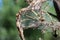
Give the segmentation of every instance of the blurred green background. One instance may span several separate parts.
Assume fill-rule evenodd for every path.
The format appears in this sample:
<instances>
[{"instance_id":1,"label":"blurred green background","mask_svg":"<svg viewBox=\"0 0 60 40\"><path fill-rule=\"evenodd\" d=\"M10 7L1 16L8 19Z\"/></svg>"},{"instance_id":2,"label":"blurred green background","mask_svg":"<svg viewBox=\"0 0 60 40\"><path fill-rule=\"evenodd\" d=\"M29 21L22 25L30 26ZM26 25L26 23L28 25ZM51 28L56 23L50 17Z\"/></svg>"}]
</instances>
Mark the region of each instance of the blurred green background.
<instances>
[{"instance_id":1,"label":"blurred green background","mask_svg":"<svg viewBox=\"0 0 60 40\"><path fill-rule=\"evenodd\" d=\"M19 37L18 32L16 26L16 14L18 11L20 9L27 6L27 3L23 0L0 0L0 40L19 40Z\"/></svg>"},{"instance_id":2,"label":"blurred green background","mask_svg":"<svg viewBox=\"0 0 60 40\"><path fill-rule=\"evenodd\" d=\"M20 40L20 38L18 34L18 31L16 27L16 14L20 9L25 7L29 5L27 4L26 0L0 0L0 40ZM39 38L41 36L43 38L45 39L43 40L56 40L60 40L60 39L59 39L60 37L59 38L55 38L53 37L52 33L48 28L48 31L44 34L41 33L41 30L35 29L36 30L30 29L28 29L24 31L26 39L29 40L38 40L35 38ZM55 15L56 15L55 8L54 10L53 2L50 0L47 1L47 2L43 4L42 9L51 13ZM52 20L47 18L50 18L45 15L46 16L46 20L49 21L50 21ZM53 18L53 21L57 19L55 18ZM48 6L45 10L46 5L48 5ZM48 8L48 9L47 10L47 8Z\"/></svg>"}]
</instances>

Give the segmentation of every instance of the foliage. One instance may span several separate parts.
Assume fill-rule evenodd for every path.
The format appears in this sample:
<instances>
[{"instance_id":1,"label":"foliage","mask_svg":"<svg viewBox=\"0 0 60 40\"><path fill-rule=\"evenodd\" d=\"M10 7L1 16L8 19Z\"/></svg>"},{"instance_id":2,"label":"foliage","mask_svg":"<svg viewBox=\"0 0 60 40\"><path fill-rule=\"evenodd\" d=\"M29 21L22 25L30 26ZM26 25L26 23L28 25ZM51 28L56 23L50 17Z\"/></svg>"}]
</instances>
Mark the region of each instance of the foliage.
<instances>
[{"instance_id":1,"label":"foliage","mask_svg":"<svg viewBox=\"0 0 60 40\"><path fill-rule=\"evenodd\" d=\"M16 26L16 14L18 11L18 10L27 5L23 0L21 1L22 0L17 0L18 2L19 3L14 3L17 1L13 0L2 0L2 2L3 6L1 7L0 14L0 40L20 40L19 35L18 37L18 32ZM25 3L24 5L22 4Z\"/></svg>"}]
</instances>

